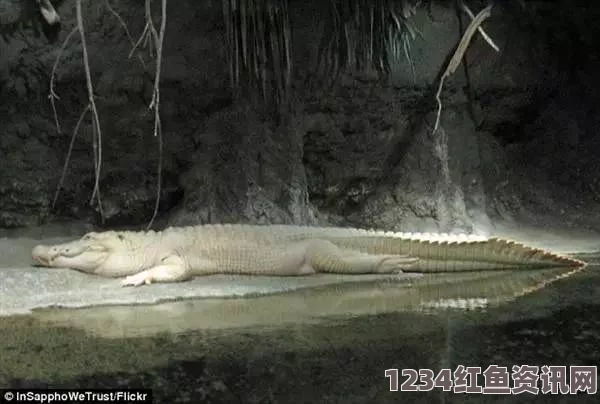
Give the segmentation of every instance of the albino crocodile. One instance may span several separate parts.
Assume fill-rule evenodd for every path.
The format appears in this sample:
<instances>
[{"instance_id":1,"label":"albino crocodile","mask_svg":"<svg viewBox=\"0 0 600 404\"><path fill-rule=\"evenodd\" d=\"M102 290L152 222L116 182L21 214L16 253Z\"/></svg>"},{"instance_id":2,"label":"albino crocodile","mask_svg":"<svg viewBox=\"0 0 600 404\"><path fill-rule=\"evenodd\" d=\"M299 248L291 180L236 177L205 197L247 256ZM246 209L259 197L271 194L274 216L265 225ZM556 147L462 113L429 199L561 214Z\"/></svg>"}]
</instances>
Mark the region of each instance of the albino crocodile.
<instances>
[{"instance_id":1,"label":"albino crocodile","mask_svg":"<svg viewBox=\"0 0 600 404\"><path fill-rule=\"evenodd\" d=\"M109 231L88 233L79 240L51 246L39 245L32 250L33 259L43 266L70 268L103 276L123 277L122 286L135 286L157 282L173 282L187 280L198 275L231 273L276 276L307 275L321 272L354 274L408 272L445 272L502 269L528 269L572 266L577 267L585 266L584 262L506 240L467 235L396 233L356 229L283 225L258 226L252 225L203 225L187 227L173 227L160 232Z\"/></svg>"}]
</instances>

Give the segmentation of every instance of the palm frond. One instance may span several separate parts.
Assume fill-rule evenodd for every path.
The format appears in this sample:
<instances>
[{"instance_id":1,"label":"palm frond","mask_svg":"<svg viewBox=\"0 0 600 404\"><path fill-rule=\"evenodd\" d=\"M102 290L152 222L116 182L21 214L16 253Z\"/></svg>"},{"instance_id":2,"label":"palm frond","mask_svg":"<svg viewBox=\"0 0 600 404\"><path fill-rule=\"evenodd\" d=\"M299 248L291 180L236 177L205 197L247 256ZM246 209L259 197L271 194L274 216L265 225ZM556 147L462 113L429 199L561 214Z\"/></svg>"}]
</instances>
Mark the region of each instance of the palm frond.
<instances>
[{"instance_id":1,"label":"palm frond","mask_svg":"<svg viewBox=\"0 0 600 404\"><path fill-rule=\"evenodd\" d=\"M265 100L271 99L278 103L282 103L287 97L291 81L292 64L291 55L291 29L290 31L287 0L223 0L223 13L225 21L230 79L232 87L237 90L242 90L242 84L258 90Z\"/></svg>"},{"instance_id":2,"label":"palm frond","mask_svg":"<svg viewBox=\"0 0 600 404\"><path fill-rule=\"evenodd\" d=\"M351 73L370 71L375 71L382 74L388 74L391 70L393 60L401 55L405 56L414 72L411 53L411 42L416 38L417 32L409 21L419 4L411 0L329 0L329 12L323 24L322 40L319 49L316 70L322 75L335 80L340 71L344 70Z\"/></svg>"}]
</instances>

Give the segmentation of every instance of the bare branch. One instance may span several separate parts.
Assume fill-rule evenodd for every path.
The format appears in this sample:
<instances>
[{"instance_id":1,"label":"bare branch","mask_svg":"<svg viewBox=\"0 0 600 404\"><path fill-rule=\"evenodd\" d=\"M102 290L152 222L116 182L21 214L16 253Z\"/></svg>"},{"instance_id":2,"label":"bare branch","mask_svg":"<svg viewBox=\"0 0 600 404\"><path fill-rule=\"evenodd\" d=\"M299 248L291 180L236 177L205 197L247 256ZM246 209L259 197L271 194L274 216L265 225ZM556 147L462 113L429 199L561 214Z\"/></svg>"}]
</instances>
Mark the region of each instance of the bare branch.
<instances>
[{"instance_id":1,"label":"bare branch","mask_svg":"<svg viewBox=\"0 0 600 404\"><path fill-rule=\"evenodd\" d=\"M90 109L90 104L87 104L80 116L73 131L67 155L64 163L62 172L55 194L51 207L52 211L54 208L56 203L61 189L63 185L71 155L77 133L85 115Z\"/></svg>"},{"instance_id":2,"label":"bare branch","mask_svg":"<svg viewBox=\"0 0 600 404\"><path fill-rule=\"evenodd\" d=\"M500 52L499 48L487 34L484 29L480 26L478 26L477 29L478 31L486 41L496 52ZM476 17L475 16L467 5L462 1L461 0L460 4L463 9L469 16L472 20Z\"/></svg>"},{"instance_id":3,"label":"bare branch","mask_svg":"<svg viewBox=\"0 0 600 404\"><path fill-rule=\"evenodd\" d=\"M162 187L162 151L163 147L162 130L160 118L160 78L162 62L162 51L166 26L167 0L161 0L161 17L160 32L157 32L153 22L151 13L150 0L146 0L146 12L147 26L150 34L153 40L156 51L156 64L154 86L153 94L149 109L154 109L154 136L159 138L159 154L156 201L152 217L146 228L148 229L152 226L158 212Z\"/></svg>"},{"instance_id":4,"label":"bare branch","mask_svg":"<svg viewBox=\"0 0 600 404\"><path fill-rule=\"evenodd\" d=\"M132 37L128 29L126 24L122 18L117 12L117 11L113 9L108 0L105 0L105 3L109 11L113 14L125 31L126 34L132 46L132 50L129 55L129 59L131 57L135 50L137 46ZM145 63L141 55L139 54L138 53L138 58L143 67L145 67Z\"/></svg>"},{"instance_id":5,"label":"bare branch","mask_svg":"<svg viewBox=\"0 0 600 404\"><path fill-rule=\"evenodd\" d=\"M94 188L90 202L91 204L95 196L96 197L101 218L104 220L103 210L100 197L99 184L102 159L102 135L99 118L95 102L88 55L83 22L81 3L82 0L76 0L77 22L77 26L80 34L82 45L83 57L88 95L89 105L92 111L93 118L94 140L93 144L95 152L94 154L95 176Z\"/></svg>"},{"instance_id":6,"label":"bare branch","mask_svg":"<svg viewBox=\"0 0 600 404\"><path fill-rule=\"evenodd\" d=\"M61 132L55 106L55 100L59 98L54 89L54 77L61 56L73 34L78 31L81 39L87 91L88 95L88 103L82 112L74 129L61 177L52 204L54 208L60 191L63 186L75 139L86 113L91 109L92 117L94 170L95 178L93 191L90 201L90 205L96 197L101 218L104 222L104 214L101 201L99 185L102 161L102 134L99 116L96 105L89 60L82 14L82 0L76 0L76 7L77 25L68 35L63 44L53 67L51 77L49 98L52 104L57 130ZM157 197L153 215L147 227L151 226L158 212L161 194L163 149L162 128L160 117L160 82L162 62L162 52L166 27L167 7L167 0L161 0L161 22L159 31L156 30L151 14L151 0L146 0L145 4L146 24L138 41L134 43L126 24L120 16L111 6L108 0L104 0L107 8L117 19L125 31L132 45L132 49L129 56L133 54L141 43L145 45L150 44L149 49L151 53L156 49L156 67L152 99L149 105L149 109L154 109L154 135L159 141L159 151ZM138 55L141 64L145 66L142 56Z\"/></svg>"},{"instance_id":7,"label":"bare branch","mask_svg":"<svg viewBox=\"0 0 600 404\"><path fill-rule=\"evenodd\" d=\"M63 42L59 51L52 69L51 74L49 93L48 97L51 103L53 111L57 132L61 134L61 129L59 123L55 105L55 101L61 98L55 93L54 88L54 80L57 67L61 57L66 47L72 36L79 29L76 27L74 27L67 36Z\"/></svg>"},{"instance_id":8,"label":"bare branch","mask_svg":"<svg viewBox=\"0 0 600 404\"><path fill-rule=\"evenodd\" d=\"M134 52L135 52L137 48L144 39L145 38L146 38L148 34L149 26L147 22L146 24L143 31L138 40L133 46L132 50L130 52L128 57L131 57Z\"/></svg>"},{"instance_id":9,"label":"bare branch","mask_svg":"<svg viewBox=\"0 0 600 404\"><path fill-rule=\"evenodd\" d=\"M445 78L453 74L459 65L470 42L477 29L482 23L486 19L491 15L491 11L492 5L490 4L485 8L473 19L463 35L453 55L440 79L439 85L436 94L436 100L438 104L438 109L435 123L433 131L435 133L439 125L442 107L441 99L440 98Z\"/></svg>"}]
</instances>

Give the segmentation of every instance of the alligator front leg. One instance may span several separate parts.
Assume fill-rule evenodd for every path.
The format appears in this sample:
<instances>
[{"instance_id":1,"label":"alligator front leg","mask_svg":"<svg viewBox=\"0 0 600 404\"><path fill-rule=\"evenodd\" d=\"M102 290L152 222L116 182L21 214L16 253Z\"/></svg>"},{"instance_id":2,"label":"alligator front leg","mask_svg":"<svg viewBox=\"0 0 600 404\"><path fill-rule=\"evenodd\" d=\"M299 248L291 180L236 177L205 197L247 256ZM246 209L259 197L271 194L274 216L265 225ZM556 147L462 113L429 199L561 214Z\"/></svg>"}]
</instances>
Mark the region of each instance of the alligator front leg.
<instances>
[{"instance_id":1,"label":"alligator front leg","mask_svg":"<svg viewBox=\"0 0 600 404\"><path fill-rule=\"evenodd\" d=\"M171 255L162 259L160 264L131 276L127 276L121 283L122 286L141 286L139 285L163 282L163 283L184 281L193 277L192 273L185 264L184 260L175 255Z\"/></svg>"}]
</instances>

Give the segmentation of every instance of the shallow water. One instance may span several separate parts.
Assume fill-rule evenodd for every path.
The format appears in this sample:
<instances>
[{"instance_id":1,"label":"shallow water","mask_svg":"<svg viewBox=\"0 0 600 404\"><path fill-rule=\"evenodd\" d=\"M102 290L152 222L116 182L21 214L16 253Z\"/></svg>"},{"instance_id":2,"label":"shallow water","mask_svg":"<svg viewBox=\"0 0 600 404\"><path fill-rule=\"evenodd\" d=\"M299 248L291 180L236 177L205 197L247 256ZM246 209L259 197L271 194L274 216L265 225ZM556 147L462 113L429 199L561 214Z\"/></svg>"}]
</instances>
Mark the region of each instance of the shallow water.
<instances>
[{"instance_id":1,"label":"shallow water","mask_svg":"<svg viewBox=\"0 0 600 404\"><path fill-rule=\"evenodd\" d=\"M101 335L97 329L124 333L123 325L142 315L144 306L132 307L129 319L125 308L119 315L106 316L72 315L70 323L56 313L68 313L65 309L31 315L4 317L0 327L0 386L5 387L103 387L134 386L152 388L156 402L287 402L291 403L312 402L395 402L399 399L410 402L450 402L466 400L474 402L512 402L516 397L472 395L467 396L450 392L390 392L385 369L454 368L461 364L486 368L489 364L505 365L598 365L600 357L600 268L591 265L584 271L527 295L483 309L427 310L408 310L371 315L337 316L316 321L286 322L232 327L224 325L189 330L177 329L177 322L189 315L170 311L166 305L162 321L166 332L151 324L145 335L140 323L131 326L141 334L137 336ZM597 402L598 395L578 395L538 396L526 394L518 397L521 402L550 399L555 402ZM74 320L78 318L91 319L97 330ZM157 308L148 306L153 318ZM221 315L222 319L231 314L232 310ZM242 317L245 309L240 306Z\"/></svg>"},{"instance_id":2,"label":"shallow water","mask_svg":"<svg viewBox=\"0 0 600 404\"><path fill-rule=\"evenodd\" d=\"M32 314L0 317L0 388L67 387L93 388L137 387L152 388L155 402L272 403L382 403L401 402L444 403L466 401L475 403L526 402L598 402L598 394L505 396L444 392L439 387L429 392L391 392L389 382L384 373L386 369L456 369L458 365L486 367L493 364L510 368L514 365L598 365L600 361L600 277L599 254L586 254L578 257L592 263L585 270L546 285L544 281L556 275L558 270L477 274L413 279L407 284L405 280L379 280L357 283L337 283L249 298L179 300L160 304L34 310Z\"/></svg>"}]
</instances>

